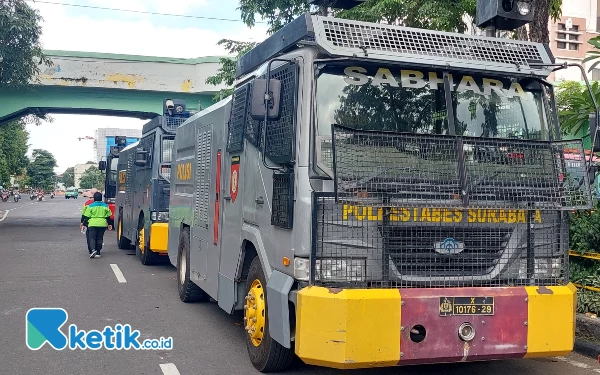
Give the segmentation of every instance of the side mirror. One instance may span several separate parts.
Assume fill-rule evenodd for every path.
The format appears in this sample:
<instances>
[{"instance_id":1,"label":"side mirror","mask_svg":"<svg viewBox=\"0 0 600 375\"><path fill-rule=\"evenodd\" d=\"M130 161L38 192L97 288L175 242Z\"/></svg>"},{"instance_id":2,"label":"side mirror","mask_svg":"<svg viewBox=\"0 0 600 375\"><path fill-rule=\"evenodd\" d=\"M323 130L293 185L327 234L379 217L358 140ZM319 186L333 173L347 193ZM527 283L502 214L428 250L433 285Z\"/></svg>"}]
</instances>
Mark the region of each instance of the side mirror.
<instances>
[{"instance_id":1,"label":"side mirror","mask_svg":"<svg viewBox=\"0 0 600 375\"><path fill-rule=\"evenodd\" d=\"M142 167L146 166L148 160L148 156L149 152L141 148L136 150L136 159L134 163L137 167Z\"/></svg>"},{"instance_id":2,"label":"side mirror","mask_svg":"<svg viewBox=\"0 0 600 375\"><path fill-rule=\"evenodd\" d=\"M101 171L107 170L106 169L107 164L106 161L100 161L98 165L98 169Z\"/></svg>"},{"instance_id":3,"label":"side mirror","mask_svg":"<svg viewBox=\"0 0 600 375\"><path fill-rule=\"evenodd\" d=\"M592 152L596 152L600 151L600 135L596 134L598 130L598 124L597 122L598 120L595 113L593 113L589 115L589 124L590 136L590 140L593 144L592 145Z\"/></svg>"},{"instance_id":4,"label":"side mirror","mask_svg":"<svg viewBox=\"0 0 600 375\"><path fill-rule=\"evenodd\" d=\"M251 109L250 114L253 119L261 121L265 119L265 96L267 83L267 79L254 79L252 90ZM270 98L267 116L267 120L277 120L280 118L281 100L281 81L276 79L269 79L269 94Z\"/></svg>"},{"instance_id":5,"label":"side mirror","mask_svg":"<svg viewBox=\"0 0 600 375\"><path fill-rule=\"evenodd\" d=\"M597 165L592 164L588 172L588 180L591 186L594 186L595 184L594 180L595 181L599 168Z\"/></svg>"}]
</instances>

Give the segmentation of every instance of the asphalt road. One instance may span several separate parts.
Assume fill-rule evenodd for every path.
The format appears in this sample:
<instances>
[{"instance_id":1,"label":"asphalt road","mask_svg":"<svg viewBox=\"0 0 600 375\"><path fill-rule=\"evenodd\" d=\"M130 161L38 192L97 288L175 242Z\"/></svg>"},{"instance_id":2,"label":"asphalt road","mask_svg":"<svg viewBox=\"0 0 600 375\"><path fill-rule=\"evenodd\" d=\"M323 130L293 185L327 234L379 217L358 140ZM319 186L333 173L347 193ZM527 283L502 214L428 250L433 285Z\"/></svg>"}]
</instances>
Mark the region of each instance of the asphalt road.
<instances>
[{"instance_id":1,"label":"asphalt road","mask_svg":"<svg viewBox=\"0 0 600 375\"><path fill-rule=\"evenodd\" d=\"M257 374L247 357L240 315L229 316L214 303L184 304L178 299L174 267L169 265L143 266L132 252L123 251L116 248L115 231L106 233L102 259L89 259L83 236L78 225L84 199L68 200L60 197L42 202L31 201L26 197L23 201L0 203L0 374L185 374L208 375ZM69 315L66 326L76 323L79 329L103 329L106 325L128 324L141 332L143 338L173 337L173 350L149 351L69 350L57 351L46 345L34 352L26 347L25 314L32 307L58 307L66 309ZM539 375L581 375L600 374L600 365L595 361L572 353L567 357L542 359L409 367L373 370L339 371L308 366L299 363L290 374L360 374L375 375L392 374L415 375L441 374L448 375L497 375L516 374ZM117 266L125 280L119 281L111 264Z\"/></svg>"}]
</instances>

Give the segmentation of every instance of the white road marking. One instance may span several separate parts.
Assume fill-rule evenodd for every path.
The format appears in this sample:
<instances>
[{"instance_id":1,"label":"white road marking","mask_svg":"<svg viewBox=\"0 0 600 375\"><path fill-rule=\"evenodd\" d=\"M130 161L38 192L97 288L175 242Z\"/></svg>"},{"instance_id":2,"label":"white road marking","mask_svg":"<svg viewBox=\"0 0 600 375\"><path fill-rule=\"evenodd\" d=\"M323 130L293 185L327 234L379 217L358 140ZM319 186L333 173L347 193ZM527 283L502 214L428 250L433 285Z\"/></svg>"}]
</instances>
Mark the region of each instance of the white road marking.
<instances>
[{"instance_id":1,"label":"white road marking","mask_svg":"<svg viewBox=\"0 0 600 375\"><path fill-rule=\"evenodd\" d=\"M117 264L110 264L111 267L119 283L125 283L127 282Z\"/></svg>"},{"instance_id":2,"label":"white road marking","mask_svg":"<svg viewBox=\"0 0 600 375\"><path fill-rule=\"evenodd\" d=\"M595 369L588 365L584 363L569 359L570 358L562 357L553 357L558 360L569 364L575 367L581 368L584 369L588 369L592 372L600 374L600 369Z\"/></svg>"},{"instance_id":3,"label":"white road marking","mask_svg":"<svg viewBox=\"0 0 600 375\"><path fill-rule=\"evenodd\" d=\"M168 363L166 364L160 364L160 367L164 375L180 375L180 373L174 363Z\"/></svg>"},{"instance_id":4,"label":"white road marking","mask_svg":"<svg viewBox=\"0 0 600 375\"><path fill-rule=\"evenodd\" d=\"M4 221L6 218L9 212L8 210L6 211L5 211L3 216L0 220L0 222Z\"/></svg>"}]
</instances>

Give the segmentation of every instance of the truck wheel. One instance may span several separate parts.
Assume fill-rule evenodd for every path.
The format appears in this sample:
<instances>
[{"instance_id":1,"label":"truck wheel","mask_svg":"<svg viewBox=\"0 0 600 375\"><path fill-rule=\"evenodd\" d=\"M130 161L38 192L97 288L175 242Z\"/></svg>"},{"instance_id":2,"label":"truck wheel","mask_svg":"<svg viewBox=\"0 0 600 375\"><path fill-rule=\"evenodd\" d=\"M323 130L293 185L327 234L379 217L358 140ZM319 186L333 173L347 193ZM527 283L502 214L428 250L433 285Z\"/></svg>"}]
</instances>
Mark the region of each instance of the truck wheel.
<instances>
[{"instance_id":1,"label":"truck wheel","mask_svg":"<svg viewBox=\"0 0 600 375\"><path fill-rule=\"evenodd\" d=\"M140 260L143 265L153 265L155 257L154 256L155 254L150 250L148 245L149 241L146 240L146 233L143 227L138 231L138 237L136 253L138 253L140 257Z\"/></svg>"},{"instance_id":2,"label":"truck wheel","mask_svg":"<svg viewBox=\"0 0 600 375\"><path fill-rule=\"evenodd\" d=\"M118 248L123 250L127 250L130 249L131 243L130 241L122 236L122 229L123 225L122 221L122 217L120 216L118 221L117 228L117 240Z\"/></svg>"},{"instance_id":3,"label":"truck wheel","mask_svg":"<svg viewBox=\"0 0 600 375\"><path fill-rule=\"evenodd\" d=\"M247 282L247 294L244 309L244 322L246 333L246 344L250 360L255 368L259 371L265 373L283 371L290 367L294 359L294 353L292 349L287 349L271 338L269 331L268 324L266 282L259 258L255 257L251 264L248 275Z\"/></svg>"},{"instance_id":4,"label":"truck wheel","mask_svg":"<svg viewBox=\"0 0 600 375\"><path fill-rule=\"evenodd\" d=\"M190 237L189 228L184 228L181 232L179 241L179 245L177 261L178 287L179 296L182 301L187 303L190 302L197 302L206 301L209 299L207 294L199 287L190 280Z\"/></svg>"}]
</instances>

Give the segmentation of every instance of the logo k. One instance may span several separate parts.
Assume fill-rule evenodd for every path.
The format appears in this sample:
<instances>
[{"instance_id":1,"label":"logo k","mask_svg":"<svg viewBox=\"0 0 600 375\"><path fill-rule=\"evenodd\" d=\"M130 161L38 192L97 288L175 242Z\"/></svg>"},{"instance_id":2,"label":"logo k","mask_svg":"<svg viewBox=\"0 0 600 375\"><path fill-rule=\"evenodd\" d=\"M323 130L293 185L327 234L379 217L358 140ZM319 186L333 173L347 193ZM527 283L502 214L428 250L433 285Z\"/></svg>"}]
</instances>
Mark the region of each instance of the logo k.
<instances>
[{"instance_id":1,"label":"logo k","mask_svg":"<svg viewBox=\"0 0 600 375\"><path fill-rule=\"evenodd\" d=\"M26 343L28 348L32 350L39 350L47 341L55 350L61 350L67 347L68 341L67 337L59 329L66 323L68 316L66 310L59 308L31 308L26 315Z\"/></svg>"}]
</instances>

